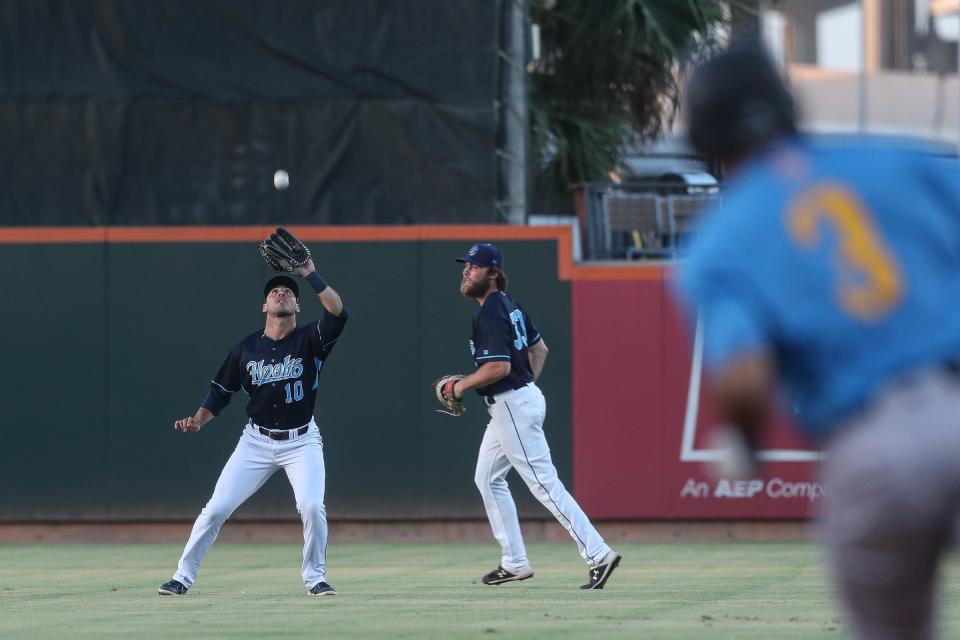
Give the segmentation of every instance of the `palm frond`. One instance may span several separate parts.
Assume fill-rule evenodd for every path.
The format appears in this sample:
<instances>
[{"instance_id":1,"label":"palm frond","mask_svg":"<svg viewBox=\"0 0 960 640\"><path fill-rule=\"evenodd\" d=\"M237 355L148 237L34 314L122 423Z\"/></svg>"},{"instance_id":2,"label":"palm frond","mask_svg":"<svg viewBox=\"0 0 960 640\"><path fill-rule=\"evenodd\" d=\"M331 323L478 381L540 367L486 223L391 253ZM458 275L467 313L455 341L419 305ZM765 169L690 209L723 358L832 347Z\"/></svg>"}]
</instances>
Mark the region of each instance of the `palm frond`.
<instances>
[{"instance_id":1,"label":"palm frond","mask_svg":"<svg viewBox=\"0 0 960 640\"><path fill-rule=\"evenodd\" d=\"M715 40L717 30L726 18L722 4L714 0L559 0L548 11L543 0L531 1L531 17L541 28L541 58L531 78L531 156L538 159L535 187L552 191L552 197L568 197L569 184L602 179L619 166L628 140L654 138L677 110L679 73L698 51Z\"/></svg>"}]
</instances>

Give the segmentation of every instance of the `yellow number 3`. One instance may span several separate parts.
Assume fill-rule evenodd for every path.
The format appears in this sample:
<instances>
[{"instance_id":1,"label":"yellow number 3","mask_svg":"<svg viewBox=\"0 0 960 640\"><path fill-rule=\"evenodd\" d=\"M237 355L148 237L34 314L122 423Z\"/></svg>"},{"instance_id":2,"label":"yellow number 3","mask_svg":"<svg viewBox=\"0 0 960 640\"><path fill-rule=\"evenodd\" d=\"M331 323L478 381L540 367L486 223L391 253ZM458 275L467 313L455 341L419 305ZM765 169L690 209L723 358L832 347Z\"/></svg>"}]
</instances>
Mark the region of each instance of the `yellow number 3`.
<instances>
[{"instance_id":1,"label":"yellow number 3","mask_svg":"<svg viewBox=\"0 0 960 640\"><path fill-rule=\"evenodd\" d=\"M874 229L869 214L854 195L840 185L820 186L804 194L789 210L787 220L791 236L804 249L814 251L820 243L818 224L823 222L831 226L837 235L838 242L836 266L838 281L835 291L841 307L848 313L862 320L877 320L892 310L902 300L904 287L900 267Z\"/></svg>"}]
</instances>

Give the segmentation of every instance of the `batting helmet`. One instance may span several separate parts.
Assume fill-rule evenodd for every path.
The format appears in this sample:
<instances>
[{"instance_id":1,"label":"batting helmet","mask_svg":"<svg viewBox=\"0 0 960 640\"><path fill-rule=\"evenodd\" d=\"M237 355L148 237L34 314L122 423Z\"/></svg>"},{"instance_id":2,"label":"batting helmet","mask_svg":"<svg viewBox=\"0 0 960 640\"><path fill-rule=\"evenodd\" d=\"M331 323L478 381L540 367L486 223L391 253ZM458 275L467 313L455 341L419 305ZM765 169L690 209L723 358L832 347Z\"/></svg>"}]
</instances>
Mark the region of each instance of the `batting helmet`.
<instances>
[{"instance_id":1,"label":"batting helmet","mask_svg":"<svg viewBox=\"0 0 960 640\"><path fill-rule=\"evenodd\" d=\"M781 136L797 134L794 102L772 60L763 49L752 47L726 51L707 61L696 69L687 86L685 111L688 137L696 152L710 158L727 159L743 155Z\"/></svg>"}]
</instances>

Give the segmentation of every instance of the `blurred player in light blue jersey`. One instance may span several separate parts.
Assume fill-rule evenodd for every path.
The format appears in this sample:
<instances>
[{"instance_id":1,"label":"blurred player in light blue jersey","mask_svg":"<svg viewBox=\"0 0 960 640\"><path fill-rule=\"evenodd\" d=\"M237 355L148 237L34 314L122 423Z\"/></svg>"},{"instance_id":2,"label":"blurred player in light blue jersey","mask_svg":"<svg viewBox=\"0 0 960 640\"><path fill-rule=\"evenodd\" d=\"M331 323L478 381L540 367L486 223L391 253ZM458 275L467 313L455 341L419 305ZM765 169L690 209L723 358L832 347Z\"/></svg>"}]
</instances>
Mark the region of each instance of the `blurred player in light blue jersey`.
<instances>
[{"instance_id":1,"label":"blurred player in light blue jersey","mask_svg":"<svg viewBox=\"0 0 960 640\"><path fill-rule=\"evenodd\" d=\"M934 613L939 559L952 541L960 512L960 218L960 172L954 164L913 150L863 141L816 147L797 135L793 103L775 67L761 50L724 52L698 69L687 88L688 135L698 152L720 161L730 170L722 207L703 214L703 223L678 271L677 293L690 312L703 322L706 355L722 413L749 453L765 423L771 400L781 390L798 410L799 428L827 448L826 481L831 495L826 502L822 525L838 588L858 638L925 638L935 636Z\"/></svg>"}]
</instances>

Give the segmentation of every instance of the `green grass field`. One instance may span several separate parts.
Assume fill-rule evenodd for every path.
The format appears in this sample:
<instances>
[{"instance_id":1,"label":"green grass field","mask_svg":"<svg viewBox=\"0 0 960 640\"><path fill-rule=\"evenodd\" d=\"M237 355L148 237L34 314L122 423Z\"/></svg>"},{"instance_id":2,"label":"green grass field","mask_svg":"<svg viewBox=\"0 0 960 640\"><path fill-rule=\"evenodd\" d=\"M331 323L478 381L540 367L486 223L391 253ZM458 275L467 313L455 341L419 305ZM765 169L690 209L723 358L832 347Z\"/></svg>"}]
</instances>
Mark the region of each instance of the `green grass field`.
<instances>
[{"instance_id":1,"label":"green grass field","mask_svg":"<svg viewBox=\"0 0 960 640\"><path fill-rule=\"evenodd\" d=\"M527 549L537 575L531 580L494 587L483 586L478 578L497 563L498 551L493 544L338 544L329 549L329 580L340 592L333 598L308 597L299 579L300 549L297 545L217 543L206 559L197 585L184 597L158 597L157 586L169 578L182 547L175 545L0 545L0 638L285 638L289 637L412 638L842 638L841 613L833 603L816 547L806 543L726 543L712 544L617 544L625 559L603 591L579 591L587 573L572 544L533 544ZM948 638L960 632L960 566L952 562L946 574L945 623Z\"/></svg>"}]
</instances>

